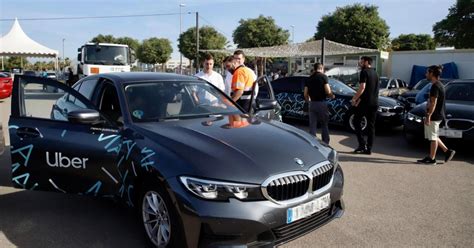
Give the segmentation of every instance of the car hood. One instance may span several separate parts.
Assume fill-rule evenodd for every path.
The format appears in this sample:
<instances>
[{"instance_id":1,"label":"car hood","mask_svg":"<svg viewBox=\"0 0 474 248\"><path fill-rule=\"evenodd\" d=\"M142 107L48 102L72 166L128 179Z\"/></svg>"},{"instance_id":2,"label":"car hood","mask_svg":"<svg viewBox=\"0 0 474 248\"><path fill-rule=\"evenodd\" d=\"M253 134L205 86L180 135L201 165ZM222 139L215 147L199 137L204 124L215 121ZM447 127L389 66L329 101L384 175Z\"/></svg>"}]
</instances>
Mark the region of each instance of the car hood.
<instances>
[{"instance_id":1,"label":"car hood","mask_svg":"<svg viewBox=\"0 0 474 248\"><path fill-rule=\"evenodd\" d=\"M474 108L472 108L472 102L468 101L455 101L450 100L446 101L446 118L449 119L455 118L466 119L470 119L472 120L474 116ZM418 105L409 112L411 113L420 116L424 116L426 113L426 107L427 103L426 102Z\"/></svg>"},{"instance_id":2,"label":"car hood","mask_svg":"<svg viewBox=\"0 0 474 248\"><path fill-rule=\"evenodd\" d=\"M416 97L416 96L419 91L420 90L411 90L407 92L401 94L401 96L406 98L411 97Z\"/></svg>"},{"instance_id":3,"label":"car hood","mask_svg":"<svg viewBox=\"0 0 474 248\"><path fill-rule=\"evenodd\" d=\"M394 99L389 97L379 96L379 101L378 99L379 106L390 107L400 106L399 102L398 101Z\"/></svg>"},{"instance_id":4,"label":"car hood","mask_svg":"<svg viewBox=\"0 0 474 248\"><path fill-rule=\"evenodd\" d=\"M312 137L295 130L287 125L278 122L261 120L257 118L248 118L232 115L214 118L201 118L197 119L138 124L146 133L148 137L175 154L187 164L186 168L182 168L180 173L200 177L230 181L260 184L271 175L298 170L306 170L314 164L327 160L328 148L324 148ZM303 167L297 164L294 159L299 157L304 163Z\"/></svg>"}]
</instances>

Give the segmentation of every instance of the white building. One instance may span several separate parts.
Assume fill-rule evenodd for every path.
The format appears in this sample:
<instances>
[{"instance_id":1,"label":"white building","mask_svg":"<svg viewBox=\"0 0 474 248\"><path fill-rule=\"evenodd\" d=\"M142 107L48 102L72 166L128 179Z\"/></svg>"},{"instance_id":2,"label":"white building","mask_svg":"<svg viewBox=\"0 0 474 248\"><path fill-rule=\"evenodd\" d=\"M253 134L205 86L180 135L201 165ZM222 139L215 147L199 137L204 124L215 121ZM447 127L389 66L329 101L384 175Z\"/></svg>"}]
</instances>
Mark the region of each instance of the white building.
<instances>
[{"instance_id":1,"label":"white building","mask_svg":"<svg viewBox=\"0 0 474 248\"><path fill-rule=\"evenodd\" d=\"M436 50L414 51L401 51L391 52L387 68L387 75L390 76L399 78L408 82L410 81L413 65L427 66L447 63L452 62L456 64L460 79L470 79L474 78L474 49L457 49L455 50Z\"/></svg>"}]
</instances>

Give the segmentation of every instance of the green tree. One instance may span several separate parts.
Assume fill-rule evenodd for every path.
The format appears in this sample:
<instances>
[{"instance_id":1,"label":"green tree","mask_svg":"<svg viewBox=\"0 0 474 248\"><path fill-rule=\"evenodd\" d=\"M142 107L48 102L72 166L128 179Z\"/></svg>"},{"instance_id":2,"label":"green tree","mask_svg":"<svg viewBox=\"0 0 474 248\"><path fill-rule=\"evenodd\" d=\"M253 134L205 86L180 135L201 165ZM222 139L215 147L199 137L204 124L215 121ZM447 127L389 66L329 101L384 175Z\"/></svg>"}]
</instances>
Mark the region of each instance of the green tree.
<instances>
[{"instance_id":1,"label":"green tree","mask_svg":"<svg viewBox=\"0 0 474 248\"><path fill-rule=\"evenodd\" d=\"M430 35L426 34L401 34L396 38L392 40L391 47L394 51L399 51L420 50L431 50L435 49L435 44L434 40Z\"/></svg>"},{"instance_id":2,"label":"green tree","mask_svg":"<svg viewBox=\"0 0 474 248\"><path fill-rule=\"evenodd\" d=\"M226 37L221 34L212 27L206 26L199 29L199 50L216 49L224 49L227 43ZM196 28L190 28L184 32L180 35L178 39L179 43L178 47L183 56L191 60L196 60ZM220 64L224 55L217 53L211 53L215 58L215 63ZM204 52L200 52L199 58L203 58Z\"/></svg>"},{"instance_id":3,"label":"green tree","mask_svg":"<svg viewBox=\"0 0 474 248\"><path fill-rule=\"evenodd\" d=\"M164 67L164 63L168 61L173 50L171 44L170 40L163 38L151 38L143 41L141 45L138 50L138 58L141 62L154 65L160 62Z\"/></svg>"},{"instance_id":4,"label":"green tree","mask_svg":"<svg viewBox=\"0 0 474 248\"><path fill-rule=\"evenodd\" d=\"M6 70L10 70L13 68L21 68L22 62L23 59L23 68L28 68L29 64L29 62L26 58L18 57L12 56L14 57L10 57L6 60L5 67Z\"/></svg>"},{"instance_id":5,"label":"green tree","mask_svg":"<svg viewBox=\"0 0 474 248\"><path fill-rule=\"evenodd\" d=\"M136 39L134 39L130 37L117 37L113 43L120 44L125 44L129 46L129 47L135 51L137 51L140 45L140 42Z\"/></svg>"},{"instance_id":6,"label":"green tree","mask_svg":"<svg viewBox=\"0 0 474 248\"><path fill-rule=\"evenodd\" d=\"M92 38L90 42L97 43L116 43L116 38L112 35L104 35L100 34Z\"/></svg>"},{"instance_id":7,"label":"green tree","mask_svg":"<svg viewBox=\"0 0 474 248\"><path fill-rule=\"evenodd\" d=\"M433 26L434 38L436 42L444 46L453 46L458 49L465 48L474 48L474 2L471 0L458 0L449 10L449 12L446 18L438 22Z\"/></svg>"},{"instance_id":8,"label":"green tree","mask_svg":"<svg viewBox=\"0 0 474 248\"><path fill-rule=\"evenodd\" d=\"M384 20L379 15L377 6L369 5L354 4L342 7L338 7L334 13L323 16L321 20L318 22L317 31L314 36L318 41L324 37L330 40L341 43L355 46L376 49L385 49L389 44L389 28Z\"/></svg>"},{"instance_id":9,"label":"green tree","mask_svg":"<svg viewBox=\"0 0 474 248\"><path fill-rule=\"evenodd\" d=\"M253 19L239 20L239 26L233 31L233 39L234 43L238 45L239 48L262 47L280 45L287 44L290 35L288 30L285 30L280 27L276 25L274 19L271 17L265 17L261 15L257 18Z\"/></svg>"}]
</instances>

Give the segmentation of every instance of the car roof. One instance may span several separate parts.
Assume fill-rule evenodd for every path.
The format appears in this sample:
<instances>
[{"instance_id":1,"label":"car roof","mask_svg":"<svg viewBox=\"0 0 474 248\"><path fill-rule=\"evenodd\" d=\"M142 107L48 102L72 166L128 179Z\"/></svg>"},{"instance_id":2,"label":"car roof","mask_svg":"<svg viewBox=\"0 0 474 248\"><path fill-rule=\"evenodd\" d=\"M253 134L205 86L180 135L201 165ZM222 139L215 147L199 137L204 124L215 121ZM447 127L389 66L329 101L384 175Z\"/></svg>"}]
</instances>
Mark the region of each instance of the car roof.
<instances>
[{"instance_id":1,"label":"car roof","mask_svg":"<svg viewBox=\"0 0 474 248\"><path fill-rule=\"evenodd\" d=\"M195 81L199 80L199 78L192 76L183 75L171 73L146 72L117 72L115 73L111 73L97 74L91 77L98 77L107 78L114 81L118 83L122 83L150 81Z\"/></svg>"},{"instance_id":2,"label":"car roof","mask_svg":"<svg viewBox=\"0 0 474 248\"><path fill-rule=\"evenodd\" d=\"M449 84L464 83L462 84L469 83L474 83L474 79L455 79L457 80L450 81Z\"/></svg>"}]
</instances>

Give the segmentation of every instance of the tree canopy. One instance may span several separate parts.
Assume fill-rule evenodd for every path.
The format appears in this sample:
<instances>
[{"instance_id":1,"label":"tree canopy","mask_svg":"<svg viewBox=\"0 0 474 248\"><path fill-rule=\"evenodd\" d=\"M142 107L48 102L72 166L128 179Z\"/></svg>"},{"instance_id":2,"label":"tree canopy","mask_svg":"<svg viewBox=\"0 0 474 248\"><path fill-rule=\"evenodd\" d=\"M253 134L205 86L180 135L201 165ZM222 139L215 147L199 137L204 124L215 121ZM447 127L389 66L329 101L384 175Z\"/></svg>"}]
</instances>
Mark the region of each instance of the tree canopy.
<instances>
[{"instance_id":1,"label":"tree canopy","mask_svg":"<svg viewBox=\"0 0 474 248\"><path fill-rule=\"evenodd\" d=\"M135 51L137 51L140 45L140 42L136 39L134 39L130 37L117 37L117 38L112 35L104 35L100 34L92 38L91 42L98 43L106 43L121 44L125 44L127 45Z\"/></svg>"},{"instance_id":2,"label":"tree canopy","mask_svg":"<svg viewBox=\"0 0 474 248\"><path fill-rule=\"evenodd\" d=\"M376 49L383 49L387 47L389 43L389 28L385 21L379 16L378 7L373 5L367 5L355 4L342 7L338 7L334 13L326 15L324 15L317 25L317 31L314 36L318 41L324 37L330 40L341 43L360 47Z\"/></svg>"},{"instance_id":3,"label":"tree canopy","mask_svg":"<svg viewBox=\"0 0 474 248\"><path fill-rule=\"evenodd\" d=\"M391 48L395 51L399 51L420 50L431 50L435 49L435 44L434 40L430 35L426 34L401 34L396 38L392 40L392 43Z\"/></svg>"},{"instance_id":4,"label":"tree canopy","mask_svg":"<svg viewBox=\"0 0 474 248\"><path fill-rule=\"evenodd\" d=\"M458 0L449 10L449 12L446 18L438 22L433 26L434 38L438 44L446 46L453 46L458 49L465 48L474 48L474 4L472 0Z\"/></svg>"},{"instance_id":5,"label":"tree canopy","mask_svg":"<svg viewBox=\"0 0 474 248\"><path fill-rule=\"evenodd\" d=\"M262 47L280 45L287 44L290 35L288 30L285 30L275 24L275 20L271 17L266 17L261 14L258 18L252 19L241 19L239 22L239 26L234 30L233 35L233 40L235 44L237 44L239 48Z\"/></svg>"},{"instance_id":6,"label":"tree canopy","mask_svg":"<svg viewBox=\"0 0 474 248\"><path fill-rule=\"evenodd\" d=\"M163 38L151 38L143 40L142 44L138 50L137 58L142 62L150 64L165 63L168 61L173 50L171 44L170 40Z\"/></svg>"},{"instance_id":7,"label":"tree canopy","mask_svg":"<svg viewBox=\"0 0 474 248\"><path fill-rule=\"evenodd\" d=\"M206 26L199 29L199 50L210 49L224 49L227 43L227 40L225 36L221 34L212 27ZM183 55L185 57L192 60L196 59L196 28L190 28L184 32L180 35L178 40L179 42L178 49ZM224 55L221 54L213 54L216 64L220 64L221 59L218 59ZM203 53L200 53L200 58L203 58Z\"/></svg>"}]
</instances>

